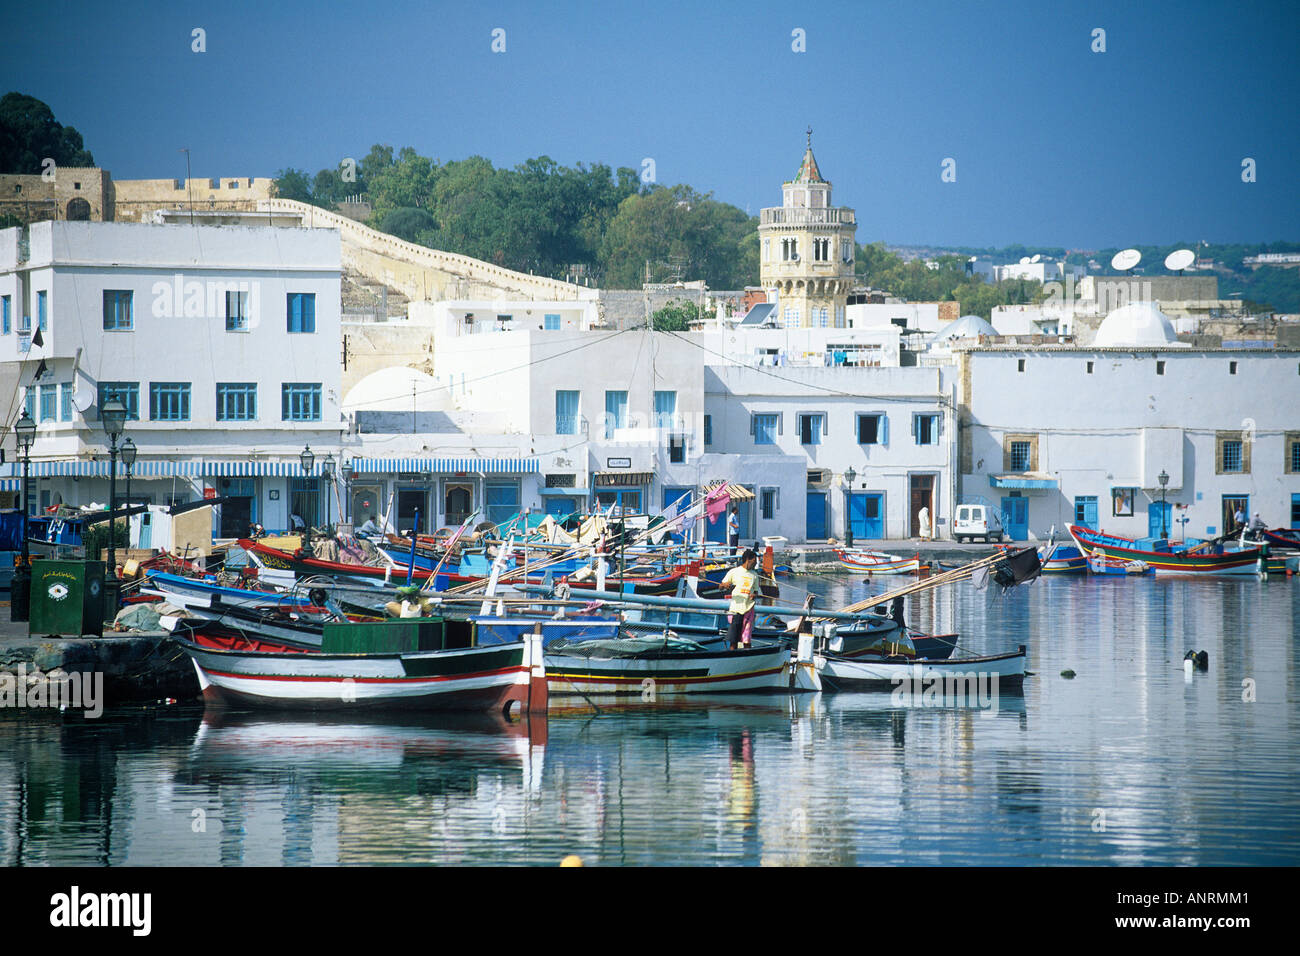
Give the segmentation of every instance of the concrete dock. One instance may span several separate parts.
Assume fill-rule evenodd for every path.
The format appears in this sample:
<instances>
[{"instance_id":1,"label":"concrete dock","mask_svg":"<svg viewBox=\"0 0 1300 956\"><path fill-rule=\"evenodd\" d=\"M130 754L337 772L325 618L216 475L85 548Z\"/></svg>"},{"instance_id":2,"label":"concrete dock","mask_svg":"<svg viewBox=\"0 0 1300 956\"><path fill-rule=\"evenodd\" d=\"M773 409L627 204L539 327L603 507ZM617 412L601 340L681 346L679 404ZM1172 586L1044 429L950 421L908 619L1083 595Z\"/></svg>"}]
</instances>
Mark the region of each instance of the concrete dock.
<instances>
[{"instance_id":1,"label":"concrete dock","mask_svg":"<svg viewBox=\"0 0 1300 956\"><path fill-rule=\"evenodd\" d=\"M109 632L102 638L91 635L75 637L30 635L27 624L9 621L9 601L0 599L0 674L21 675L29 685L58 669L68 674L102 674L106 703L143 702L171 699L186 700L198 697L199 690L193 666L184 651L170 639L166 632Z\"/></svg>"}]
</instances>

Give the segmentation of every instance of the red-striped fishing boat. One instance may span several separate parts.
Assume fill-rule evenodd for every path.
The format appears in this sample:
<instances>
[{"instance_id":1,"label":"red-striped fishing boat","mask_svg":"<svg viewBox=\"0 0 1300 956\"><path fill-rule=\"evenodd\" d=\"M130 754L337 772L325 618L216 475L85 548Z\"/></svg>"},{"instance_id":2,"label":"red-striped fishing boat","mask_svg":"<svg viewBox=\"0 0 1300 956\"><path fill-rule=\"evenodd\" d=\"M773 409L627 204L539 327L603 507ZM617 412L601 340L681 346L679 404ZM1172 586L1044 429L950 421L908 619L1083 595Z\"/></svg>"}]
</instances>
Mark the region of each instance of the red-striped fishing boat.
<instances>
[{"instance_id":1,"label":"red-striped fishing boat","mask_svg":"<svg viewBox=\"0 0 1300 956\"><path fill-rule=\"evenodd\" d=\"M1067 525L1068 530L1082 551L1090 555L1100 552L1106 558L1144 562L1154 568L1157 574L1177 574L1199 576L1213 576L1257 573L1262 550L1258 547L1220 553L1189 550L1152 550L1141 548L1135 540L1092 530L1078 525Z\"/></svg>"},{"instance_id":2,"label":"red-striped fishing boat","mask_svg":"<svg viewBox=\"0 0 1300 956\"><path fill-rule=\"evenodd\" d=\"M883 575L914 574L920 572L921 562L918 556L903 558L881 552L854 548L856 549L833 549L841 566L847 570L857 573L879 574Z\"/></svg>"},{"instance_id":3,"label":"red-striped fishing boat","mask_svg":"<svg viewBox=\"0 0 1300 956\"><path fill-rule=\"evenodd\" d=\"M530 635L523 641L498 645L374 653L338 653L295 647L213 625L162 619L172 627L172 637L193 660L205 702L214 705L342 711L393 709L502 711L516 703L525 711L546 712L546 680L540 635ZM373 625L338 625L354 630L359 627L386 628L381 623Z\"/></svg>"}]
</instances>

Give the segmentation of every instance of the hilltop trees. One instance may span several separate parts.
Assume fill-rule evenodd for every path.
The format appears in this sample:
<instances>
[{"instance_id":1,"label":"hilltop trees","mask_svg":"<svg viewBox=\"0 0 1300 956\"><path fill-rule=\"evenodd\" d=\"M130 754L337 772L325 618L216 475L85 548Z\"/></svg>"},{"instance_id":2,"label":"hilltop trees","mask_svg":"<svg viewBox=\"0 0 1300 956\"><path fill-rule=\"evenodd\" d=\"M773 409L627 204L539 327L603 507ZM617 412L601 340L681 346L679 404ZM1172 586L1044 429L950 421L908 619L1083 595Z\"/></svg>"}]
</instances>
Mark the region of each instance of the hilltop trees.
<instances>
[{"instance_id":1,"label":"hilltop trees","mask_svg":"<svg viewBox=\"0 0 1300 956\"><path fill-rule=\"evenodd\" d=\"M94 166L93 156L84 146L81 134L73 127L59 124L48 105L33 97L11 91L0 98L0 173L19 174L38 174L44 171L43 160L52 159L57 166L85 167Z\"/></svg>"}]
</instances>

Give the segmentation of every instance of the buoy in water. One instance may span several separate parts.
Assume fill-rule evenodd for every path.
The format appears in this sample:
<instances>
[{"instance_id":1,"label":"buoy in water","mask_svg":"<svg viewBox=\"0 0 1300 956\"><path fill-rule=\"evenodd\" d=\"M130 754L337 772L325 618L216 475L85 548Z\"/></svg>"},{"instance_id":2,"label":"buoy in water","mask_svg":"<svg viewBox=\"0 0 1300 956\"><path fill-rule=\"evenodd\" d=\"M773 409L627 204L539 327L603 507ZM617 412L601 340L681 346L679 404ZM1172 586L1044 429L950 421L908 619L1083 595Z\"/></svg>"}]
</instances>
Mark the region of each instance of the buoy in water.
<instances>
[{"instance_id":1,"label":"buoy in water","mask_svg":"<svg viewBox=\"0 0 1300 956\"><path fill-rule=\"evenodd\" d=\"M560 864L561 867L583 867L584 863L580 857L576 855L569 855L562 860Z\"/></svg>"},{"instance_id":2,"label":"buoy in water","mask_svg":"<svg viewBox=\"0 0 1300 956\"><path fill-rule=\"evenodd\" d=\"M1073 679L1076 675L1075 671L1071 669L1066 669L1060 672L1060 676L1066 679Z\"/></svg>"},{"instance_id":3,"label":"buoy in water","mask_svg":"<svg viewBox=\"0 0 1300 956\"><path fill-rule=\"evenodd\" d=\"M1198 670L1204 671L1208 671L1208 653L1204 650L1197 652L1188 649L1184 659L1185 663L1185 670L1189 667L1193 667Z\"/></svg>"}]
</instances>

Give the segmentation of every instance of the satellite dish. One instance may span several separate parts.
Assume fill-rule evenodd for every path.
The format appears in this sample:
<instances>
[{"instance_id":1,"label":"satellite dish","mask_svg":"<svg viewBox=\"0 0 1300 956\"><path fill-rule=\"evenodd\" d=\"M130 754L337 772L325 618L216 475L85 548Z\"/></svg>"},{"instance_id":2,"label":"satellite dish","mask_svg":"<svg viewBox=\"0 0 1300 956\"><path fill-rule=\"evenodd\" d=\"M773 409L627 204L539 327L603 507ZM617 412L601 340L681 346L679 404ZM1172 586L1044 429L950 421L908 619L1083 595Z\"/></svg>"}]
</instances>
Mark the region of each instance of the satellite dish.
<instances>
[{"instance_id":1,"label":"satellite dish","mask_svg":"<svg viewBox=\"0 0 1300 956\"><path fill-rule=\"evenodd\" d=\"M94 384L88 381L78 374L74 379L74 387L72 402L78 412L85 413L97 400L97 390Z\"/></svg>"},{"instance_id":2,"label":"satellite dish","mask_svg":"<svg viewBox=\"0 0 1300 956\"><path fill-rule=\"evenodd\" d=\"M1031 263L1039 263L1042 259L1042 254L1035 254L1030 260Z\"/></svg>"},{"instance_id":3,"label":"satellite dish","mask_svg":"<svg viewBox=\"0 0 1300 956\"><path fill-rule=\"evenodd\" d=\"M1027 255L1019 260L1019 264L1023 265L1030 264L1031 260Z\"/></svg>"},{"instance_id":4,"label":"satellite dish","mask_svg":"<svg viewBox=\"0 0 1300 956\"><path fill-rule=\"evenodd\" d=\"M1141 254L1135 249L1125 249L1118 253L1112 258L1111 263L1112 267L1118 271L1127 271L1135 267L1139 262L1141 258Z\"/></svg>"},{"instance_id":5,"label":"satellite dish","mask_svg":"<svg viewBox=\"0 0 1300 956\"><path fill-rule=\"evenodd\" d=\"M1172 272L1176 271L1180 272L1192 265L1195 259L1195 253L1189 249L1180 249L1168 255L1164 262L1166 269Z\"/></svg>"}]
</instances>

